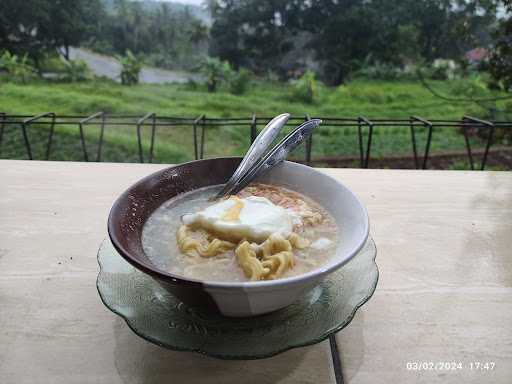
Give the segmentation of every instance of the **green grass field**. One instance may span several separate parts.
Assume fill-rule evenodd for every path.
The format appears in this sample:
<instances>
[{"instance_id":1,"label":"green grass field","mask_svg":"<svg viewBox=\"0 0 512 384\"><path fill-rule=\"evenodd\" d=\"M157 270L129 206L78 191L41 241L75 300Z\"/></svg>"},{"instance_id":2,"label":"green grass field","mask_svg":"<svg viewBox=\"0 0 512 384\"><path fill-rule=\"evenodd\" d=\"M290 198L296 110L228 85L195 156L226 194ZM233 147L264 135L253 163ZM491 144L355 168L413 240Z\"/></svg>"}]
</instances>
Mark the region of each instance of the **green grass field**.
<instances>
[{"instance_id":1,"label":"green grass field","mask_svg":"<svg viewBox=\"0 0 512 384\"><path fill-rule=\"evenodd\" d=\"M200 87L195 90L186 85L142 85L127 87L107 81L98 80L85 83L63 84L40 82L25 85L8 82L0 83L0 111L12 114L34 114L51 111L59 115L68 114L90 115L98 111L104 111L110 114L132 114L141 116L151 111L163 116L175 116L194 117L204 114L209 117L250 117L254 112L258 116L272 116L286 111L298 116L355 117L362 115L371 118L407 118L413 114L432 119L459 119L465 114L485 116L485 110L470 102L450 103L435 97L417 82L393 82L358 80L337 88L319 87L317 98L313 104L303 104L290 99L288 86L280 84L256 83L245 95L237 96L221 90L216 93L208 93ZM155 162L173 163L189 160L194 157L192 131L190 126L167 128L163 127L158 129L155 151ZM334 156L356 156L358 152L356 128L319 127L314 137L313 157ZM205 156L242 154L249 146L249 126L231 127L208 127L206 133ZM102 161L138 161L135 127L107 126ZM410 131L408 127L380 127L376 126L371 156L378 157L411 153ZM57 126L51 160L82 160L77 126L62 126ZM19 124L5 126L0 158L26 158ZM454 130L446 128L433 132L432 151L464 150L463 136ZM466 88L463 80L451 81L430 81L440 93L453 97L463 97ZM47 132L39 126L32 126L29 131L35 158L42 158ZM91 153L95 150L98 128L91 126L86 128ZM419 148L423 146L423 136L419 129ZM144 147L148 147L148 131L144 135ZM474 138L474 145L478 147L483 143Z\"/></svg>"}]
</instances>

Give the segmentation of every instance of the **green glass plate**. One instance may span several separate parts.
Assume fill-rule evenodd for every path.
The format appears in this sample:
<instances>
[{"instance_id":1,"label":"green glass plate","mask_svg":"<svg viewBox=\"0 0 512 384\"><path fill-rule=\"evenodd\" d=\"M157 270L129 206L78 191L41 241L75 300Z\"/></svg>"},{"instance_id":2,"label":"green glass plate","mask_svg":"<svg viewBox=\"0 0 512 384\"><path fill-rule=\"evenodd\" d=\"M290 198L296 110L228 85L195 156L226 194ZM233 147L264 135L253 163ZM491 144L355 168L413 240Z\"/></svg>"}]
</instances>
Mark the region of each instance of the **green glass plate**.
<instances>
[{"instance_id":1,"label":"green glass plate","mask_svg":"<svg viewBox=\"0 0 512 384\"><path fill-rule=\"evenodd\" d=\"M162 347L180 351L191 351L223 359L255 359L269 357L293 348L305 346L320 342L349 324L358 308L368 301L376 289L378 278L378 269L375 262L376 247L370 236L368 241L360 252L344 266L330 275L319 285L298 301L290 306L270 314L249 318L229 318L188 307L162 288L153 279L134 268L117 253L107 238L103 243L98 253L98 259L100 270L97 281L97 287L102 301L110 310L124 318L130 328L139 336Z\"/></svg>"}]
</instances>

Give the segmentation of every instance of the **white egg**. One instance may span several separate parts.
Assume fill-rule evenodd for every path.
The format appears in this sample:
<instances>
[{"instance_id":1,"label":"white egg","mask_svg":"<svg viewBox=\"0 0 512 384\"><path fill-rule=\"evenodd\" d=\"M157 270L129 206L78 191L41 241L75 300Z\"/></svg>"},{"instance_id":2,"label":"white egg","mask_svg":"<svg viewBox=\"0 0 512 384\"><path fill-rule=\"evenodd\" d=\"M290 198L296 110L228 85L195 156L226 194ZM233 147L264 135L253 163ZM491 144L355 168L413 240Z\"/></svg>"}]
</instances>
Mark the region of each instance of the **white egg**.
<instances>
[{"instance_id":1,"label":"white egg","mask_svg":"<svg viewBox=\"0 0 512 384\"><path fill-rule=\"evenodd\" d=\"M279 234L284 237L288 237L292 231L293 224L291 215L283 208L274 204L264 197L250 196L250 197L239 199L229 199L218 202L197 213L184 215L182 219L184 224L196 226L219 234L228 239L237 240L246 239L250 241L261 242L265 240L272 234ZM238 210L234 207L238 204Z\"/></svg>"}]
</instances>

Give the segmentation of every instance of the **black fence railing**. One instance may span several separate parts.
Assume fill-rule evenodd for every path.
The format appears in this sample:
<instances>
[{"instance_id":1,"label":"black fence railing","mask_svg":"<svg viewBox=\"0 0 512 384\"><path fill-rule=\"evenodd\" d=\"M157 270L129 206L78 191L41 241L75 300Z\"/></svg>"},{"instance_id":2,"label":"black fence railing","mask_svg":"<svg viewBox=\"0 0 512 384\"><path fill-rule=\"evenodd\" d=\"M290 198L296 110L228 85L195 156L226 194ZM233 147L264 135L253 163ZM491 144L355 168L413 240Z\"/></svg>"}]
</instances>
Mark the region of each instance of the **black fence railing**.
<instances>
[{"instance_id":1,"label":"black fence railing","mask_svg":"<svg viewBox=\"0 0 512 384\"><path fill-rule=\"evenodd\" d=\"M194 159L204 158L207 127L247 127L247 134L251 143L257 135L258 128L266 124L273 117L251 115L247 117L233 118L212 118L202 115L193 118L189 117L158 116L154 113L148 113L144 116L136 115L109 115L103 112L98 112L89 116L77 115L58 115L52 112L42 113L34 116L0 113L0 156L2 149L5 127L10 126L19 127L27 158L34 159L30 131L39 127L45 127L44 158L50 160L56 125L77 126L83 161L102 161L103 144L107 127L120 127L124 126L135 127L138 161L142 163L154 161L154 151L157 139L156 132L178 126L190 127L192 137ZM431 152L431 143L439 128L451 128L459 130L464 138L465 153L470 169L485 169L494 141L494 134L497 128L512 133L512 121L488 121L465 115L459 120L429 119L418 116L413 116L403 119L372 119L362 116L353 118L305 116L292 116L286 125L294 126L305 120L312 118L319 118L323 120L322 127L356 127L359 157L358 164L361 168L369 168L373 148L375 130L390 127L400 127L409 128L410 132L413 167L417 169L428 169ZM92 126L100 129L94 154L89 151L85 131ZM469 137L476 133L482 142L481 161L478 165ZM305 142L303 163L311 164L314 141L314 134ZM148 154L144 153L144 146L142 142L142 132L149 128L150 140ZM422 128L426 132L425 145L421 149L418 140L418 128Z\"/></svg>"}]
</instances>

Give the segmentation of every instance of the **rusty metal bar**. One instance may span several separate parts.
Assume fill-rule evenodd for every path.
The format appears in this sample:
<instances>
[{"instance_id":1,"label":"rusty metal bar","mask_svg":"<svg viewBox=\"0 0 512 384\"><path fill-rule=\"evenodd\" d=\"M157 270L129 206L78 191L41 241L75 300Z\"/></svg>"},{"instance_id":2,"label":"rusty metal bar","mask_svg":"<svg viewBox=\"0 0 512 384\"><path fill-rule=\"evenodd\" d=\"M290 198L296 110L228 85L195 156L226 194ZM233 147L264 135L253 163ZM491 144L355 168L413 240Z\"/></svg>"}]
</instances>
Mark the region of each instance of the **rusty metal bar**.
<instances>
[{"instance_id":1,"label":"rusty metal bar","mask_svg":"<svg viewBox=\"0 0 512 384\"><path fill-rule=\"evenodd\" d=\"M423 157L422 165L422 169L426 169L427 167L428 158L430 150L433 130L433 124L429 121L425 119L418 116L410 116L411 127L411 131L413 146L414 157L415 163L416 168L418 169L418 160L416 144L415 135L415 130L414 128L416 123L420 123L427 128L427 141L425 145L425 149Z\"/></svg>"},{"instance_id":2,"label":"rusty metal bar","mask_svg":"<svg viewBox=\"0 0 512 384\"><path fill-rule=\"evenodd\" d=\"M142 142L141 132L141 128L145 121L152 118L152 123L151 138L149 156L149 163L152 163L153 159L153 154L154 142L156 126L156 113L148 113L137 121L137 135L139 155L139 159L140 163L144 163L143 151Z\"/></svg>"},{"instance_id":3,"label":"rusty metal bar","mask_svg":"<svg viewBox=\"0 0 512 384\"><path fill-rule=\"evenodd\" d=\"M311 156L313 141L313 131L310 136L307 139L305 143L305 147L306 151L305 156L305 161L307 165L311 165ZM311 120L309 114L306 114L304 120L307 121Z\"/></svg>"},{"instance_id":4,"label":"rusty metal bar","mask_svg":"<svg viewBox=\"0 0 512 384\"><path fill-rule=\"evenodd\" d=\"M104 131L105 123L105 113L101 111L87 117L83 119L78 122L79 128L80 137L83 153L84 161L88 162L89 158L87 149L86 144L84 130L84 126L90 124L91 121L97 119L99 116L102 119L101 124L99 140L96 161L100 161L101 157L101 151Z\"/></svg>"},{"instance_id":5,"label":"rusty metal bar","mask_svg":"<svg viewBox=\"0 0 512 384\"><path fill-rule=\"evenodd\" d=\"M257 121L256 114L253 113L251 118L250 133L250 143L252 144L256 138L257 136Z\"/></svg>"},{"instance_id":6,"label":"rusty metal bar","mask_svg":"<svg viewBox=\"0 0 512 384\"><path fill-rule=\"evenodd\" d=\"M390 118L372 118L373 124L387 123L392 126L409 126L410 119ZM234 125L239 125L245 123L250 122L251 117L231 118L223 118L209 117L205 119L207 124L217 122L233 122ZM191 117L163 116L159 116L157 120L169 122L166 125L172 122L177 124L192 123L195 118ZM117 125L121 123L115 120L122 119L127 119L131 122L127 123L133 126L137 124L133 120L140 118L141 115L121 114L119 115L108 115L108 119ZM433 125L438 126L438 124L445 126L459 127L461 124L461 119L428 119ZM348 125L357 123L357 118L335 117L317 117L326 122L346 122ZM65 121L62 119L82 119L88 116L78 115L60 115L58 118L61 124L70 124L77 123L77 121ZM6 114L10 118L15 118L20 119L33 117L33 114ZM494 126L505 125L507 128L512 126L512 122L508 121L493 121ZM296 117L291 117L289 121L295 121L299 123L304 119L298 116ZM274 117L264 117L261 116L257 118L269 121ZM20 121L15 121L11 123L16 123ZM312 116L316 118L317 116Z\"/></svg>"},{"instance_id":7,"label":"rusty metal bar","mask_svg":"<svg viewBox=\"0 0 512 384\"><path fill-rule=\"evenodd\" d=\"M204 156L204 152L205 134L205 120L206 116L204 115L203 114L203 119L200 121L202 122L201 126L202 128L201 133L200 152L200 157L202 160Z\"/></svg>"},{"instance_id":8,"label":"rusty metal bar","mask_svg":"<svg viewBox=\"0 0 512 384\"><path fill-rule=\"evenodd\" d=\"M101 157L103 144L104 133L105 123L106 118L105 114L102 114L101 119L101 124L99 140L97 154L96 159L97 163L101 161Z\"/></svg>"},{"instance_id":9,"label":"rusty metal bar","mask_svg":"<svg viewBox=\"0 0 512 384\"><path fill-rule=\"evenodd\" d=\"M2 112L0 112L0 154L1 152L3 139L4 129L6 118L6 113Z\"/></svg>"},{"instance_id":10,"label":"rusty metal bar","mask_svg":"<svg viewBox=\"0 0 512 384\"><path fill-rule=\"evenodd\" d=\"M206 126L233 126L248 125L252 122L250 117L236 119L232 118L204 118ZM136 126L136 120L141 116L108 115L108 118L105 122L105 126L113 125L118 126ZM188 124L193 124L195 118L188 118L168 117L158 116L157 126L182 126ZM401 127L410 127L410 117L406 120L400 119L376 119L372 118L372 122L382 128ZM325 124L332 127L348 127L357 126L357 118L352 119L342 118L331 118L317 117L322 119ZM460 120L449 120L429 119L434 127L459 128L465 125L471 126L471 123L464 123ZM58 116L55 125L63 125L78 124L79 120L84 118L83 116L69 115ZM20 124L20 119L30 117L26 115L12 115L6 114L6 119L5 124ZM492 121L495 127L510 129L512 128L512 122L508 121ZM287 125L291 125L302 122L304 117L295 117L290 119ZM32 125L43 125L49 123L42 121L35 121ZM269 121L269 119L262 117L257 118L261 121Z\"/></svg>"},{"instance_id":11,"label":"rusty metal bar","mask_svg":"<svg viewBox=\"0 0 512 384\"><path fill-rule=\"evenodd\" d=\"M155 113L153 117L152 124L151 139L150 146L149 163L153 163L154 153L154 147L156 132L156 115Z\"/></svg>"},{"instance_id":12,"label":"rusty metal bar","mask_svg":"<svg viewBox=\"0 0 512 384\"><path fill-rule=\"evenodd\" d=\"M22 120L22 131L28 157L31 160L33 160L33 156L27 130L31 123L42 118L49 117L51 118L50 129L48 137L47 142L45 157L46 160L49 160L54 131L54 128L56 116L54 112L47 112Z\"/></svg>"},{"instance_id":13,"label":"rusty metal bar","mask_svg":"<svg viewBox=\"0 0 512 384\"><path fill-rule=\"evenodd\" d=\"M361 168L368 168L370 156L373 133L374 123L365 117L359 115L358 120L358 137L360 156L360 164ZM368 126L368 137L366 145L366 153L363 148L363 144L362 127L364 125Z\"/></svg>"},{"instance_id":14,"label":"rusty metal bar","mask_svg":"<svg viewBox=\"0 0 512 384\"><path fill-rule=\"evenodd\" d=\"M488 131L485 150L482 159L481 163L480 170L484 170L486 165L488 155L493 139L494 135L495 127L494 123L484 120L470 116L465 115L462 119L464 123L468 121L474 124L478 124L481 126L488 127ZM467 151L471 169L474 170L474 159L472 154L471 147L469 139L467 132L467 125L464 125L464 129L463 129Z\"/></svg>"},{"instance_id":15,"label":"rusty metal bar","mask_svg":"<svg viewBox=\"0 0 512 384\"><path fill-rule=\"evenodd\" d=\"M474 170L474 163L472 154L471 147L468 136L467 130L467 126L464 125L463 128L463 133L465 141L466 149L470 166L471 170Z\"/></svg>"},{"instance_id":16,"label":"rusty metal bar","mask_svg":"<svg viewBox=\"0 0 512 384\"><path fill-rule=\"evenodd\" d=\"M413 153L414 164L416 169L418 169L419 168L418 163L418 159L417 150L415 133L413 120L411 118L410 123L410 128L412 145Z\"/></svg>"},{"instance_id":17,"label":"rusty metal bar","mask_svg":"<svg viewBox=\"0 0 512 384\"><path fill-rule=\"evenodd\" d=\"M194 147L195 159L197 160L199 159L199 155L197 137L197 125L198 125L200 121L204 119L205 115L203 114L196 118L193 123L193 131Z\"/></svg>"},{"instance_id":18,"label":"rusty metal bar","mask_svg":"<svg viewBox=\"0 0 512 384\"><path fill-rule=\"evenodd\" d=\"M206 131L209 127L250 126L251 143L257 135L257 123L265 121L265 117L256 117L256 113L242 118L207 118L204 114L198 118L158 117L148 114L144 115L145 120L141 121L141 116L123 115L106 115L103 111L87 117L72 115L59 116L49 113L34 116L0 113L0 144L5 147L9 124L13 124L22 128L23 137L28 157L32 159L36 136L32 134L38 125L48 126L48 140L45 135L37 147L46 145L46 158L50 158L57 125L77 124L80 128L80 138L85 161L93 161L91 151L96 152L96 148L87 150L85 133L86 125L100 126L98 147L95 161L101 161L106 126L135 126L138 130L138 158L145 162L153 162L156 127L171 128L175 126L194 125L194 152L197 159L203 158L206 144ZM408 119L381 119L349 118L322 117L327 126L340 128L345 127L356 127L359 140L359 158L361 167L368 167L371 154L373 126L381 128L406 127L411 128L411 135L415 165L419 169L426 169L431 161L430 156L434 128L460 128L464 138L471 169L485 169L495 134L496 128L512 130L512 121L487 121L469 116L465 116L458 120L427 119L411 115ZM471 136L471 130L477 130L482 140L482 154L475 158L473 140ZM151 142L148 154L142 144L142 137L144 126L151 126ZM310 164L312 160L312 139L305 142L305 163ZM297 116L290 119L289 127L310 117ZM423 133L417 129L427 127L425 147L422 146L423 141L418 139ZM368 126L368 136L365 135L365 126ZM200 133L196 128L202 128ZM38 134L38 139L42 136Z\"/></svg>"}]
</instances>

